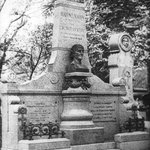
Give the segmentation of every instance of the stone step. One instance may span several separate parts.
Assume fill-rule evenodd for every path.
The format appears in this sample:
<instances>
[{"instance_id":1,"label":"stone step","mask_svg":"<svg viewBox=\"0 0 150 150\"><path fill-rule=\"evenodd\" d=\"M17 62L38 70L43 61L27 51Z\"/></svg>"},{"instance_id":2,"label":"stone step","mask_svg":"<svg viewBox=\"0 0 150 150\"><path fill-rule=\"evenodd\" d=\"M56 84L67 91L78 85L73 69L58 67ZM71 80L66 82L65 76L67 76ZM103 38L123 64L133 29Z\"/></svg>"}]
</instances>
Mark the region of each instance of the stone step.
<instances>
[{"instance_id":1,"label":"stone step","mask_svg":"<svg viewBox=\"0 0 150 150\"><path fill-rule=\"evenodd\" d=\"M102 143L97 143L91 144L81 145L77 145L71 146L72 150L112 150L110 149L114 150L112 149L117 150L118 150L120 149L115 149L116 147L115 146L115 142L106 142Z\"/></svg>"},{"instance_id":2,"label":"stone step","mask_svg":"<svg viewBox=\"0 0 150 150\"><path fill-rule=\"evenodd\" d=\"M109 150L121 150L119 149L106 149Z\"/></svg>"}]
</instances>

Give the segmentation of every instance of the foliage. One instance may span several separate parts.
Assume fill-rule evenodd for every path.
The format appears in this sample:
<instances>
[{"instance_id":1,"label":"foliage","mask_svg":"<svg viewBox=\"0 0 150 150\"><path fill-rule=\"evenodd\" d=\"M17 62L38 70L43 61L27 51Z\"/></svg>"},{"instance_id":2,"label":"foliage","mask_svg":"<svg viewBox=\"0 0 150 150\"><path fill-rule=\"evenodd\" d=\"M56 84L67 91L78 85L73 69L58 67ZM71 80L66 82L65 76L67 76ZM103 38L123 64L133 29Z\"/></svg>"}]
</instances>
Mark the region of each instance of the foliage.
<instances>
[{"instance_id":1,"label":"foliage","mask_svg":"<svg viewBox=\"0 0 150 150\"><path fill-rule=\"evenodd\" d=\"M137 67L145 65L146 61L147 63L149 59L150 41L150 14L149 10L150 6L150 2L149 1L139 0L110 0L104 1L106 0L97 1L99 0L94 0L94 2L92 6L90 2L90 9L88 9L87 26L88 33L87 34L89 45L89 55L91 59L91 64L93 68L93 73L97 75L103 80L107 82L108 82L108 74L107 59L109 54L109 50L108 41L111 34L118 32L125 32L129 33L132 37L134 42L133 55L135 60L135 64Z\"/></svg>"},{"instance_id":2,"label":"foliage","mask_svg":"<svg viewBox=\"0 0 150 150\"><path fill-rule=\"evenodd\" d=\"M24 78L24 80L31 80L33 76L37 75L44 71L47 64L47 62L50 56L51 41L52 33L52 24L45 24L43 25L38 25L36 29L32 31L27 34L27 37L19 35L19 36L15 38L11 46L11 51L15 53L14 54L10 59L9 57L9 64L11 68L15 73L19 75L20 73L20 77ZM17 40L20 38L22 40Z\"/></svg>"},{"instance_id":3,"label":"foliage","mask_svg":"<svg viewBox=\"0 0 150 150\"><path fill-rule=\"evenodd\" d=\"M3 69L4 65L7 64L7 60L6 59L7 53L10 48L10 46L14 38L20 30L27 22L28 16L27 17L26 12L30 5L31 0L25 0L21 2L24 3L23 7L22 8L20 4L18 7L18 9L12 9L10 13L12 14L9 14L11 19L8 24L4 30L3 32L1 29L0 44L0 79ZM0 2L0 15L2 16L5 12L5 7L8 2L8 0L4 0Z\"/></svg>"},{"instance_id":4,"label":"foliage","mask_svg":"<svg viewBox=\"0 0 150 150\"><path fill-rule=\"evenodd\" d=\"M53 13L54 7L56 0L51 0L49 1L45 4L43 6L43 14L47 17L51 16Z\"/></svg>"}]
</instances>

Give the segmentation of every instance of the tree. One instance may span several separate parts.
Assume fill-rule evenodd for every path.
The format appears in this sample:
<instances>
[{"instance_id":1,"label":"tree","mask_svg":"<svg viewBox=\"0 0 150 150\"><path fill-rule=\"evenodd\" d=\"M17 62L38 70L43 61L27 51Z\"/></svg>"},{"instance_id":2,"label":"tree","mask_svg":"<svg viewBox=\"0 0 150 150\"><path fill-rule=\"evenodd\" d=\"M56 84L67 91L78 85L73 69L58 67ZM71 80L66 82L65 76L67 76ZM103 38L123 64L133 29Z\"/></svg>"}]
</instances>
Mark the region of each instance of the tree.
<instances>
[{"instance_id":1,"label":"tree","mask_svg":"<svg viewBox=\"0 0 150 150\"><path fill-rule=\"evenodd\" d=\"M91 5L90 3L90 14L88 15L87 24L87 28L88 32L87 35L89 43L89 55L92 59L91 60L90 58L93 69L93 73L99 76L102 80L107 81L108 81L107 75L105 74L108 74L107 59L107 58L109 54L109 48L108 41L111 34L119 32L124 32L124 31L128 33L132 36L134 43L133 54L135 61L135 66L139 67L143 66L147 62L149 62L149 57L147 57L150 49L149 39L150 37L149 32L150 34L150 14L149 10L150 6L150 2L149 1L139 0L117 0L119 1L111 0L106 0L108 1L100 0L102 1L94 0L95 1L90 0L94 3Z\"/></svg>"},{"instance_id":2,"label":"tree","mask_svg":"<svg viewBox=\"0 0 150 150\"><path fill-rule=\"evenodd\" d=\"M0 77L1 79L1 75L3 70L4 63L5 64L7 63L6 56L7 51L9 51L10 46L14 38L23 26L26 24L28 16L27 17L26 12L30 5L31 0L25 0L25 5L22 10L13 9L11 13L11 15L12 21L11 19L8 25L5 29L5 30L0 37ZM2 15L3 11L5 8L6 3L9 1L6 0L4 0L0 2L0 15ZM23 1L22 2L23 4Z\"/></svg>"},{"instance_id":3,"label":"tree","mask_svg":"<svg viewBox=\"0 0 150 150\"><path fill-rule=\"evenodd\" d=\"M27 34L27 37L23 36L24 37L20 37L21 35L15 38L11 46L11 51L15 53L13 55L10 59L9 57L9 63L12 70L19 76L19 75L26 80L31 80L33 76L37 75L44 71L49 58L51 53L50 50L52 45L51 43L52 33L52 29L53 25L51 24L45 24L43 25L38 25L36 29L32 31ZM22 40L17 40L20 39Z\"/></svg>"}]
</instances>

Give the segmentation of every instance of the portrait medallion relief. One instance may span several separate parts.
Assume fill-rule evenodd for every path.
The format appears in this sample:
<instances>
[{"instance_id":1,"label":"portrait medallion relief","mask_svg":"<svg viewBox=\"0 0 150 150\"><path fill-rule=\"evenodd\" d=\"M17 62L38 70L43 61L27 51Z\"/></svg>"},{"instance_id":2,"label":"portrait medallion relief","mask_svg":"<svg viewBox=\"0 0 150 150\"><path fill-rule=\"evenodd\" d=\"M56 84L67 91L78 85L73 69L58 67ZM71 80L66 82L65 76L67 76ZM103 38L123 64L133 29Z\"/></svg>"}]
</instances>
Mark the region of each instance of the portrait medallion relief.
<instances>
[{"instance_id":1,"label":"portrait medallion relief","mask_svg":"<svg viewBox=\"0 0 150 150\"><path fill-rule=\"evenodd\" d=\"M119 41L121 49L126 52L130 51L133 45L133 43L130 36L128 35L123 35L120 39Z\"/></svg>"}]
</instances>

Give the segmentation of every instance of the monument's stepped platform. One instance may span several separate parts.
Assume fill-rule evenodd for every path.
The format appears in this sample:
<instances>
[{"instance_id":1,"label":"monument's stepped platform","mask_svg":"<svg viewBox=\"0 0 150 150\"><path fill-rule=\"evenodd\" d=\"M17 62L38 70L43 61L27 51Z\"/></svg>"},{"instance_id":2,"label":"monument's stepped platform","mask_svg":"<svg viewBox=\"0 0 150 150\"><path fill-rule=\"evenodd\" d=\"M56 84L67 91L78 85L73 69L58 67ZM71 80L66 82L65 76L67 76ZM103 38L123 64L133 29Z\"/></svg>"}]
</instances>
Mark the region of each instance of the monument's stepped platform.
<instances>
[{"instance_id":1,"label":"monument's stepped platform","mask_svg":"<svg viewBox=\"0 0 150 150\"><path fill-rule=\"evenodd\" d=\"M150 134L147 132L133 132L129 133L123 133L115 135L114 142L110 142L98 143L83 145L72 146L72 150L150 150Z\"/></svg>"},{"instance_id":2,"label":"monument's stepped platform","mask_svg":"<svg viewBox=\"0 0 150 150\"><path fill-rule=\"evenodd\" d=\"M30 140L21 140L19 143L19 150L150 150L150 134L147 132L139 132L140 131L136 132L116 134L114 138L114 142L110 142L98 143L89 144L71 145L71 144L70 140L65 138L51 139Z\"/></svg>"}]
</instances>

